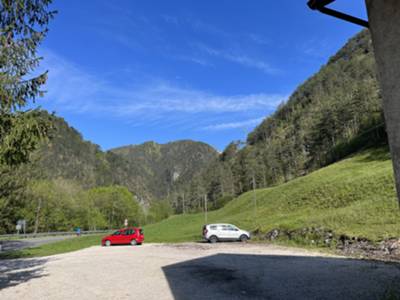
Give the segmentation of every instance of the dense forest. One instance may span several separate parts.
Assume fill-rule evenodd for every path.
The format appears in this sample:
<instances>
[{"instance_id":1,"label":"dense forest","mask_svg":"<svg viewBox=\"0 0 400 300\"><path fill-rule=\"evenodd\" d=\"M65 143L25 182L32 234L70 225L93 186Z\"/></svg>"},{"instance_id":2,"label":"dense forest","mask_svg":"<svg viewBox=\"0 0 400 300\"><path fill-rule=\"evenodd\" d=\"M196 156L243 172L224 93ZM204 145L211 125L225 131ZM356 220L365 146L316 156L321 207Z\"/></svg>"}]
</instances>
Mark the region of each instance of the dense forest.
<instances>
[{"instance_id":1,"label":"dense forest","mask_svg":"<svg viewBox=\"0 0 400 300\"><path fill-rule=\"evenodd\" d=\"M34 154L36 166L32 166L36 173L40 173L43 179L61 178L78 182L84 188L113 185L120 185L125 186L136 195L140 202L146 207L152 199L164 199L168 193L174 186L182 181L189 182L195 174L200 173L209 163L213 159L217 157L217 152L210 146L200 142L195 142L190 140L173 142L163 145L152 142L147 142L143 144L122 147L103 152L99 146L83 139L80 133L69 125L61 118L49 115L45 112L41 112L51 120L53 128L51 140L43 144Z\"/></svg>"},{"instance_id":2,"label":"dense forest","mask_svg":"<svg viewBox=\"0 0 400 300\"><path fill-rule=\"evenodd\" d=\"M284 104L280 105L274 114L265 119L254 131L249 134L245 143L235 142L230 143L217 160L213 161L204 172L194 179L191 186L187 187L186 205L191 209L202 207L203 195L207 195L210 202L209 207L217 208L236 196L251 189L273 186L303 175L341 159L363 148L387 143L380 93L376 76L372 44L368 31L362 31L353 38L314 75L298 88ZM176 197L172 202L183 202L183 197Z\"/></svg>"},{"instance_id":3,"label":"dense forest","mask_svg":"<svg viewBox=\"0 0 400 300\"><path fill-rule=\"evenodd\" d=\"M180 190L182 186L188 185L196 175L201 173L207 167L210 162L218 157L217 151L213 148L205 143L185 140L163 144L158 144L154 142L147 142L140 145L128 146L112 149L106 153L115 155L127 161L129 166L135 166L140 169L140 174L143 179L144 184L151 193L153 198L164 199L168 197L174 190ZM135 173L131 172L132 176Z\"/></svg>"}]
</instances>

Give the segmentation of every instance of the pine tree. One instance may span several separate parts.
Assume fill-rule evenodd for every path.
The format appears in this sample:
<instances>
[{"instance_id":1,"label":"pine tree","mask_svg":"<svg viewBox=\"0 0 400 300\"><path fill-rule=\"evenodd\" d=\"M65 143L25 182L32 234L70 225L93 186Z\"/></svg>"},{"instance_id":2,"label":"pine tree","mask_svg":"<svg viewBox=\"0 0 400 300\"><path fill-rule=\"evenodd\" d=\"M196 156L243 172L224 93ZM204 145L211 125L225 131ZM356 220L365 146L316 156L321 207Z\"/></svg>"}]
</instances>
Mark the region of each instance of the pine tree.
<instances>
[{"instance_id":1,"label":"pine tree","mask_svg":"<svg viewBox=\"0 0 400 300\"><path fill-rule=\"evenodd\" d=\"M48 32L47 24L56 12L47 10L51 0L0 0L0 180L0 227L6 230L12 228L14 221L20 217L20 209L18 209L21 197L17 194L25 184L22 176L17 176L11 170L22 164L29 161L30 155L37 146L41 138L48 135L50 127L49 123L38 110L26 110L26 106L35 101L37 97L43 95L41 88L47 79L47 72L37 75L32 75L39 63L41 58L37 56L37 48Z\"/></svg>"},{"instance_id":2,"label":"pine tree","mask_svg":"<svg viewBox=\"0 0 400 300\"><path fill-rule=\"evenodd\" d=\"M0 0L0 7L0 164L15 165L29 161L29 155L35 148L40 138L48 134L48 123L39 117L38 111L24 110L27 105L35 101L37 97L42 96L44 92L41 88L46 81L47 72L37 75L32 75L41 59L37 54L38 47L48 32L47 25L56 12L47 10L51 0Z\"/></svg>"}]
</instances>

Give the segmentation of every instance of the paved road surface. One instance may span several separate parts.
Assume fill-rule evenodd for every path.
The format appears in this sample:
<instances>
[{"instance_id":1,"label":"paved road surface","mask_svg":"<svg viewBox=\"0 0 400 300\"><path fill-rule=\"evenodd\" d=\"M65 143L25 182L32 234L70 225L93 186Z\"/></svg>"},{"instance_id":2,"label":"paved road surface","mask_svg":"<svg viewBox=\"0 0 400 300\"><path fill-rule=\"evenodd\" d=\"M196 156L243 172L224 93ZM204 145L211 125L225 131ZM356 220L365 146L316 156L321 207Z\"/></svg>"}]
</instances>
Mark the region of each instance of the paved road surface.
<instances>
[{"instance_id":1,"label":"paved road surface","mask_svg":"<svg viewBox=\"0 0 400 300\"><path fill-rule=\"evenodd\" d=\"M51 243L70 238L75 237L74 235L67 235L63 236L49 236L47 237L29 238L17 240L0 240L0 245L2 245L2 251L14 250L18 250L31 247L36 247L45 244Z\"/></svg>"},{"instance_id":2,"label":"paved road surface","mask_svg":"<svg viewBox=\"0 0 400 300\"><path fill-rule=\"evenodd\" d=\"M267 245L231 243L213 245L192 243L172 245L148 244L137 246L93 247L76 252L43 258L0 261L0 299L126 299L358 299L396 299L391 297L399 295L400 273L399 265L324 256L311 252Z\"/></svg>"}]
</instances>

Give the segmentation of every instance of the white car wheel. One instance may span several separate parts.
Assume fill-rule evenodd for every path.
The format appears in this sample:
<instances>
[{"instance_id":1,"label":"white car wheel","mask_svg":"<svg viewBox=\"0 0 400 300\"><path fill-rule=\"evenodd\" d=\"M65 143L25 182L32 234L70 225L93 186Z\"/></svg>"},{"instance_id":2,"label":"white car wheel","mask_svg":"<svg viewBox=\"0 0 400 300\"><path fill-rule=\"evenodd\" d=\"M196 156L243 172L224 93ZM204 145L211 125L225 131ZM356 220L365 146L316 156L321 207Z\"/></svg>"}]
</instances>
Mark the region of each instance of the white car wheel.
<instances>
[{"instance_id":1,"label":"white car wheel","mask_svg":"<svg viewBox=\"0 0 400 300\"><path fill-rule=\"evenodd\" d=\"M240 241L243 242L247 242L248 238L247 236L243 234L243 235L240 236Z\"/></svg>"},{"instance_id":2,"label":"white car wheel","mask_svg":"<svg viewBox=\"0 0 400 300\"><path fill-rule=\"evenodd\" d=\"M219 239L215 236L211 236L209 239L209 242L212 243L216 243L218 240Z\"/></svg>"}]
</instances>

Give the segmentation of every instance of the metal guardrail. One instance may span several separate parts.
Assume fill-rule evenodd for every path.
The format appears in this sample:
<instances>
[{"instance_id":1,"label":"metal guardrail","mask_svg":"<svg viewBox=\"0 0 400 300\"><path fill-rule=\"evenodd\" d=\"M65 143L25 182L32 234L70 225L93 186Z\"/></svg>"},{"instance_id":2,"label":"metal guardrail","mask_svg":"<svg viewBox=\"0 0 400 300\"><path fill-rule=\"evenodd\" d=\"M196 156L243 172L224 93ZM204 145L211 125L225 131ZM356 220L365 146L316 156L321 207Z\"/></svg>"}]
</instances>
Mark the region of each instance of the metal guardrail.
<instances>
[{"instance_id":1,"label":"metal guardrail","mask_svg":"<svg viewBox=\"0 0 400 300\"><path fill-rule=\"evenodd\" d=\"M26 238L33 238L51 236L58 236L73 235L77 235L77 231L70 231L66 232L48 232L34 233L22 234L24 233L18 234L8 234L0 235L0 241L1 239L5 239L12 238L10 239L17 238L23 239ZM94 231L82 231L81 230L80 235L88 235L92 234L105 233L111 232L114 230L96 230Z\"/></svg>"}]
</instances>

